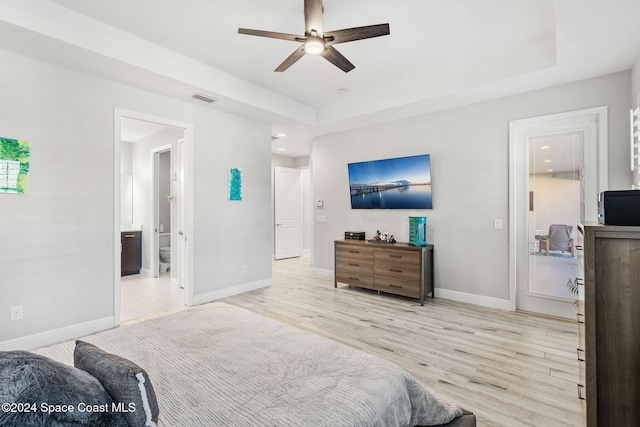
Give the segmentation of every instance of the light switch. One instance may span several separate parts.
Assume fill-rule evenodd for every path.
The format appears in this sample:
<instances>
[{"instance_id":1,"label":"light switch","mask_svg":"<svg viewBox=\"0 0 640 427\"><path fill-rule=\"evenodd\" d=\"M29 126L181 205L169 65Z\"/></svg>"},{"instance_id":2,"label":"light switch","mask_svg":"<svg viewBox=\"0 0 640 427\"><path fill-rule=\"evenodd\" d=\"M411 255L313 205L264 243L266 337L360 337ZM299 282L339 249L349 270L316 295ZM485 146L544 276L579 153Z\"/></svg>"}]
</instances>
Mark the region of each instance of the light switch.
<instances>
[{"instance_id":1,"label":"light switch","mask_svg":"<svg viewBox=\"0 0 640 427\"><path fill-rule=\"evenodd\" d=\"M323 207L324 205L324 201L321 199L317 199L316 202L316 207Z\"/></svg>"}]
</instances>

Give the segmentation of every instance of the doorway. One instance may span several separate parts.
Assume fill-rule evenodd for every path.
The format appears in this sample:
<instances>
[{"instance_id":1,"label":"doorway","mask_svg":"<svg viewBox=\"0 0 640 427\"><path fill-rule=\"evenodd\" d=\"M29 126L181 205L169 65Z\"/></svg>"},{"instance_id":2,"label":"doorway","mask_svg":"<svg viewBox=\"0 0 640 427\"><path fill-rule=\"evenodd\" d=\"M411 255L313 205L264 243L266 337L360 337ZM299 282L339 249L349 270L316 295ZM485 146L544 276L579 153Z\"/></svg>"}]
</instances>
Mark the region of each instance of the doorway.
<instances>
[{"instance_id":1,"label":"doorway","mask_svg":"<svg viewBox=\"0 0 640 427\"><path fill-rule=\"evenodd\" d=\"M155 306L158 311L165 311L162 307L163 301L175 301L175 295L179 294L180 306L191 305L194 293L189 282L191 267L189 261L192 251L192 244L187 238L193 222L190 183L192 181L190 147L192 139L192 124L185 123L140 113L116 109L115 119L114 146L115 189L114 193L116 242L120 242L120 232L124 216L121 208L124 204L121 181L121 169L126 162L127 150L121 136L124 129L132 123L152 128L153 137L142 138L143 143L136 147L137 172L132 174L133 212L128 219L142 231L142 273L136 277L127 277L127 286L134 282L140 289L151 288L150 296L158 297ZM116 244L115 258L114 305L116 324L123 320L123 306L125 295L123 291L123 280L120 276L120 245ZM169 248L169 257L164 256L166 277L160 277L167 283L160 284L159 273L161 266L160 247ZM160 286L168 284L179 292L172 290L158 292ZM162 200L167 205L163 215Z\"/></svg>"},{"instance_id":2,"label":"doorway","mask_svg":"<svg viewBox=\"0 0 640 427\"><path fill-rule=\"evenodd\" d=\"M580 221L580 202L583 138L582 132L567 133L537 136L527 140L529 152L529 233L529 277L527 293L572 302L577 298L568 285L574 283L578 273L578 261L576 249L578 238L577 226Z\"/></svg>"},{"instance_id":3,"label":"doorway","mask_svg":"<svg viewBox=\"0 0 640 427\"><path fill-rule=\"evenodd\" d=\"M607 106L520 120L510 122L510 162L509 181L510 207L509 220L510 260L510 300L512 309L575 319L575 307L573 303L578 297L563 290L569 280L576 281L577 268L573 271L574 256L553 245L549 246L551 225L564 225L563 232L569 240L572 236L574 244L577 240L577 224L590 221L597 221L597 195L607 189ZM555 160L558 167L563 163L562 172L554 175L554 160L546 151L553 145L564 149ZM553 198L565 198L569 203L559 205ZM560 190L569 192L563 197ZM548 288L557 288L555 293Z\"/></svg>"},{"instance_id":4,"label":"doorway","mask_svg":"<svg viewBox=\"0 0 640 427\"><path fill-rule=\"evenodd\" d=\"M275 229L274 233L275 247L275 260L301 256L302 252L302 197L301 174L299 169L279 167L275 167L274 186L275 200L274 204L275 214Z\"/></svg>"}]
</instances>

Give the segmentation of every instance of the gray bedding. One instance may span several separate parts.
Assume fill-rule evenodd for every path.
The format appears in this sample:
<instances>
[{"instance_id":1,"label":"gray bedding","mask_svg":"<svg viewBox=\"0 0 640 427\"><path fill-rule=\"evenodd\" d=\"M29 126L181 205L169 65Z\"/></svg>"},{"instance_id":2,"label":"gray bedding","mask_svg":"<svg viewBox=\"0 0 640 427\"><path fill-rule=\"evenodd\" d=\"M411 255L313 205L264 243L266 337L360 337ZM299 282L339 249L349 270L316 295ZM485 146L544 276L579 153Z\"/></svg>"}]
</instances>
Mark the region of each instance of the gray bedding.
<instances>
[{"instance_id":1,"label":"gray bedding","mask_svg":"<svg viewBox=\"0 0 640 427\"><path fill-rule=\"evenodd\" d=\"M377 426L384 427L446 424L463 413L461 409L440 400L402 369L382 359L224 303L210 303L167 316L100 333L83 339L107 351L128 358L146 369L155 388L160 408L159 426L332 426ZM73 343L40 349L38 353L72 364Z\"/></svg>"}]
</instances>

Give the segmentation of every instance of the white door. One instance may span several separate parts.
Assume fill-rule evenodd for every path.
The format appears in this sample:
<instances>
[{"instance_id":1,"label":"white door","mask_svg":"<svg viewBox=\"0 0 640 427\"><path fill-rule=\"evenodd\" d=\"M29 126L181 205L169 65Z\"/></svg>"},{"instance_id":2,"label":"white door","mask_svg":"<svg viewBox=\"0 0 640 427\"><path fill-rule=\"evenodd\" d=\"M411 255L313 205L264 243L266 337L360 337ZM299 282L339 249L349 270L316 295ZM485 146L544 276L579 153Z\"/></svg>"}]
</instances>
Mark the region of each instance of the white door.
<instances>
[{"instance_id":1,"label":"white door","mask_svg":"<svg viewBox=\"0 0 640 427\"><path fill-rule=\"evenodd\" d=\"M599 192L607 189L607 111L605 106L591 109L515 121L510 123L510 219L509 223L510 249L510 283L512 308L542 314L575 319L575 307L572 302L579 297L571 295L559 296L550 294L537 288L533 277L547 267L546 263L531 261L537 257L535 233L542 234L548 226L547 222L558 223L570 222L575 233L578 222L597 221L597 197ZM574 214L555 219L554 215L561 215L562 209L548 206L536 206L530 212L530 192L536 190L531 182L535 182L534 172L530 170L530 159L533 142L554 135L564 135L580 135L582 148L581 163L578 204ZM548 208L548 220L540 227L535 219L543 208ZM563 277L571 273L562 272L563 276L556 279L563 284L578 277ZM543 255L538 261L551 261L550 257Z\"/></svg>"},{"instance_id":2,"label":"white door","mask_svg":"<svg viewBox=\"0 0 640 427\"><path fill-rule=\"evenodd\" d=\"M290 168L276 167L274 180L275 196L275 229L274 233L275 245L275 259L281 259L301 256L302 236L301 229L302 207L301 201L302 197L300 174L300 170Z\"/></svg>"}]
</instances>

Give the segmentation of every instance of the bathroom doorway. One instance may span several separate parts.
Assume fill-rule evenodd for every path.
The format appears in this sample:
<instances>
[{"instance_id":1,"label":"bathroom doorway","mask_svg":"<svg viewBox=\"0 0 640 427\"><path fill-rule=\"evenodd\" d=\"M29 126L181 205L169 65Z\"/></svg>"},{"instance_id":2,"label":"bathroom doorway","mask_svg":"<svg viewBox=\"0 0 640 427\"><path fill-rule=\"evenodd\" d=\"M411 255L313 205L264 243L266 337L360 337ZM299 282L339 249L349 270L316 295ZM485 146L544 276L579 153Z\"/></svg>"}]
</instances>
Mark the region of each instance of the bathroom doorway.
<instances>
[{"instance_id":1,"label":"bathroom doorway","mask_svg":"<svg viewBox=\"0 0 640 427\"><path fill-rule=\"evenodd\" d=\"M172 270L171 260L177 257L172 257L172 253L175 249L174 237L176 226L172 213L174 209L174 183L177 179L177 171L174 176L173 167L171 145L151 150L153 168L152 172L153 188L153 220L154 246L151 251L152 263L151 263L153 274L156 278L161 276L170 277L173 285L183 287L178 281L175 266Z\"/></svg>"},{"instance_id":2,"label":"bathroom doorway","mask_svg":"<svg viewBox=\"0 0 640 427\"><path fill-rule=\"evenodd\" d=\"M188 172L191 161L188 157L193 125L138 113L116 109L115 143L116 175L116 239L120 234L120 230L134 228L141 231L141 257L140 274L120 277L120 245L116 245L116 277L114 283L116 324L179 309L189 304L193 297L189 283L188 258L191 252L187 239L191 224L188 214L191 210L189 185L192 175ZM137 129L138 135L134 137L123 137L133 129ZM121 191L125 181L132 191ZM132 179L123 176L127 168Z\"/></svg>"}]
</instances>

